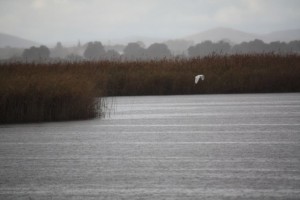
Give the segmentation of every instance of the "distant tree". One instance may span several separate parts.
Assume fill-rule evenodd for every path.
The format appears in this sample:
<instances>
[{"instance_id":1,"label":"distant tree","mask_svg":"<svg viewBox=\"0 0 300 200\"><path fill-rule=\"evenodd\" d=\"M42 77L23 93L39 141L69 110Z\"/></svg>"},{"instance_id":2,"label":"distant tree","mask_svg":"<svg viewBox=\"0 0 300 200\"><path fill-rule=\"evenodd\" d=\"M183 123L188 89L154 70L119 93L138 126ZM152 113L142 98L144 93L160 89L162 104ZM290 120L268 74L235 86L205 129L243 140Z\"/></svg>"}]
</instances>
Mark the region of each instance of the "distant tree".
<instances>
[{"instance_id":1,"label":"distant tree","mask_svg":"<svg viewBox=\"0 0 300 200\"><path fill-rule=\"evenodd\" d=\"M99 60L104 59L105 55L105 53L106 53L104 48L101 42L89 42L85 51L84 52L84 57L91 60Z\"/></svg>"},{"instance_id":2,"label":"distant tree","mask_svg":"<svg viewBox=\"0 0 300 200\"><path fill-rule=\"evenodd\" d=\"M243 42L239 44L234 45L232 48L231 53L234 54L248 54L267 53L287 54L289 53L300 53L300 41L292 41L288 43L278 41L274 41L270 43L265 43L261 40L256 39L256 40L251 41L247 42Z\"/></svg>"},{"instance_id":3,"label":"distant tree","mask_svg":"<svg viewBox=\"0 0 300 200\"><path fill-rule=\"evenodd\" d=\"M276 41L274 42L269 43L271 44L267 44L267 48L269 52L278 53L286 53L288 52L287 45L285 42Z\"/></svg>"},{"instance_id":4,"label":"distant tree","mask_svg":"<svg viewBox=\"0 0 300 200\"><path fill-rule=\"evenodd\" d=\"M200 54L201 55L205 56L213 53L216 53L217 50L214 47L214 45L212 41L205 41L203 42L198 45L195 46L198 47Z\"/></svg>"},{"instance_id":5,"label":"distant tree","mask_svg":"<svg viewBox=\"0 0 300 200\"><path fill-rule=\"evenodd\" d=\"M24 50L22 55L23 59L25 59L29 61L42 61L48 59L50 54L50 50L45 46L43 45L39 47L33 47Z\"/></svg>"},{"instance_id":6,"label":"distant tree","mask_svg":"<svg viewBox=\"0 0 300 200\"><path fill-rule=\"evenodd\" d=\"M231 49L231 45L228 43L230 42L220 41L219 42L215 44L216 53L219 54L225 54L229 53Z\"/></svg>"},{"instance_id":7,"label":"distant tree","mask_svg":"<svg viewBox=\"0 0 300 200\"><path fill-rule=\"evenodd\" d=\"M125 45L120 44L117 44L113 45L107 45L104 47L106 51L111 50L113 50L119 53L124 51Z\"/></svg>"},{"instance_id":8,"label":"distant tree","mask_svg":"<svg viewBox=\"0 0 300 200\"><path fill-rule=\"evenodd\" d=\"M70 54L66 56L65 59L66 60L72 62L78 62L84 60L84 58L83 57L76 54Z\"/></svg>"},{"instance_id":9,"label":"distant tree","mask_svg":"<svg viewBox=\"0 0 300 200\"><path fill-rule=\"evenodd\" d=\"M39 56L41 56L43 58L49 58L50 52L49 48L43 45L39 47Z\"/></svg>"},{"instance_id":10,"label":"distant tree","mask_svg":"<svg viewBox=\"0 0 300 200\"><path fill-rule=\"evenodd\" d=\"M228 54L231 49L231 47L229 43L223 41L217 42L219 43L214 43L210 41L204 41L204 42L197 44L194 46L190 46L192 47L188 48L188 53L190 57L207 56L213 54L219 54L217 55L224 54Z\"/></svg>"},{"instance_id":11,"label":"distant tree","mask_svg":"<svg viewBox=\"0 0 300 200\"><path fill-rule=\"evenodd\" d=\"M138 41L135 43L139 44L140 47L145 48L146 48L146 46L144 42L142 41Z\"/></svg>"},{"instance_id":12,"label":"distant tree","mask_svg":"<svg viewBox=\"0 0 300 200\"><path fill-rule=\"evenodd\" d=\"M292 41L287 44L287 48L290 52L299 53L300 53L300 41L299 40L297 41Z\"/></svg>"},{"instance_id":13,"label":"distant tree","mask_svg":"<svg viewBox=\"0 0 300 200\"><path fill-rule=\"evenodd\" d=\"M248 43L246 42L242 42L242 43L234 45L231 51L231 53L236 54L245 54L249 53L248 46L247 47Z\"/></svg>"},{"instance_id":14,"label":"distant tree","mask_svg":"<svg viewBox=\"0 0 300 200\"><path fill-rule=\"evenodd\" d=\"M170 58L172 54L171 55L171 51L168 48L166 44L160 43L155 43L151 45L146 49L146 55L148 59L157 59Z\"/></svg>"},{"instance_id":15,"label":"distant tree","mask_svg":"<svg viewBox=\"0 0 300 200\"><path fill-rule=\"evenodd\" d=\"M272 51L272 49L269 44L264 43L262 40L255 39L255 40L248 42L243 42L240 44L235 45L232 49L232 53L243 54L263 53L273 52ZM278 47L273 47L276 48ZM277 46L276 44L275 46ZM277 48L276 50L278 50Z\"/></svg>"},{"instance_id":16,"label":"distant tree","mask_svg":"<svg viewBox=\"0 0 300 200\"><path fill-rule=\"evenodd\" d=\"M56 46L51 50L51 57L58 58L64 58L68 53L67 49L62 46L61 42L57 42Z\"/></svg>"},{"instance_id":17,"label":"distant tree","mask_svg":"<svg viewBox=\"0 0 300 200\"><path fill-rule=\"evenodd\" d=\"M123 56L125 60L139 60L144 59L145 55L145 49L141 47L138 43L130 43L124 48L124 52Z\"/></svg>"},{"instance_id":18,"label":"distant tree","mask_svg":"<svg viewBox=\"0 0 300 200\"><path fill-rule=\"evenodd\" d=\"M113 50L108 50L106 53L105 59L106 58L108 60L114 61L115 60L119 60L120 59L120 55L117 51Z\"/></svg>"},{"instance_id":19,"label":"distant tree","mask_svg":"<svg viewBox=\"0 0 300 200\"><path fill-rule=\"evenodd\" d=\"M188 53L190 57L206 56L207 55L211 53L212 52L211 48L212 50L212 42L210 41L206 41L201 43L194 45L196 46L192 46L188 49Z\"/></svg>"},{"instance_id":20,"label":"distant tree","mask_svg":"<svg viewBox=\"0 0 300 200\"><path fill-rule=\"evenodd\" d=\"M250 41L248 44L248 49L250 53L263 53L268 52L268 45L263 42L262 40L256 39L254 41Z\"/></svg>"}]
</instances>

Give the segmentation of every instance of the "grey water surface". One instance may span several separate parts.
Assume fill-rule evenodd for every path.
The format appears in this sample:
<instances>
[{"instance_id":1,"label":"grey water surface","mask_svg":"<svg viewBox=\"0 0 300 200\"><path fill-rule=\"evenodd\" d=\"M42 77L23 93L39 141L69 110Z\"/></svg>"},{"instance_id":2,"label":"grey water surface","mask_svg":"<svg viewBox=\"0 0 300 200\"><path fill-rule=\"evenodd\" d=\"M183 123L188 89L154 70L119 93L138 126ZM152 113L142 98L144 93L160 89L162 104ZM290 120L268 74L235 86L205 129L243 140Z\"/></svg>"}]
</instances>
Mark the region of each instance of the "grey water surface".
<instances>
[{"instance_id":1,"label":"grey water surface","mask_svg":"<svg viewBox=\"0 0 300 200\"><path fill-rule=\"evenodd\" d=\"M106 104L108 111L105 118L82 121L34 124L0 125L0 199L26 199L30 200L51 199L128 199L132 200L189 199L276 199L300 199L300 93L289 93L287 94L259 94L211 95L155 96L106 98Z\"/></svg>"}]
</instances>

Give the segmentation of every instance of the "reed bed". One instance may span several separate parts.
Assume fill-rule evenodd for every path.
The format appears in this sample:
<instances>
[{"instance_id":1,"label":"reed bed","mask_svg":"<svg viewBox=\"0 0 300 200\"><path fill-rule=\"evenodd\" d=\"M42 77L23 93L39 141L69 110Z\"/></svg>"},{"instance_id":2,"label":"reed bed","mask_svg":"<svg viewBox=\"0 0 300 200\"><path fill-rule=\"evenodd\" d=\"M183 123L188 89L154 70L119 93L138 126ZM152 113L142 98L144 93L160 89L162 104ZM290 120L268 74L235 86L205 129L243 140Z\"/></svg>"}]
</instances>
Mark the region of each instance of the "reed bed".
<instances>
[{"instance_id":1,"label":"reed bed","mask_svg":"<svg viewBox=\"0 0 300 200\"><path fill-rule=\"evenodd\" d=\"M67 120L86 119L95 117L102 112L97 112L99 102L95 102L96 90L94 81L84 73L82 69L72 67L68 65L64 65L30 64L17 63L1 66L0 79L0 123L38 122L45 121L58 121Z\"/></svg>"},{"instance_id":2,"label":"reed bed","mask_svg":"<svg viewBox=\"0 0 300 200\"><path fill-rule=\"evenodd\" d=\"M294 55L258 54L256 55L242 55L220 56L214 55L202 58L165 60L155 61L117 62L107 62L95 63L95 66L101 66L101 71L98 77L100 77L98 85L103 86L102 90L105 91L105 95L111 96L128 95L162 95L185 94L203 94L226 93L252 93L275 92L300 92L300 55ZM193 78L198 74L204 74L206 79L196 85Z\"/></svg>"},{"instance_id":3,"label":"reed bed","mask_svg":"<svg viewBox=\"0 0 300 200\"><path fill-rule=\"evenodd\" d=\"M221 56L213 55L202 58L161 60L157 61L128 61L124 62L116 61L88 61L72 63L39 64L29 63L14 63L0 64L0 123L54 121L92 118L101 115L100 101L95 101L95 97L131 95L158 95L191 94L236 93L288 92L300 92L300 55L258 54L256 55L239 55ZM194 76L198 74L205 74L205 80L195 85Z\"/></svg>"}]
</instances>

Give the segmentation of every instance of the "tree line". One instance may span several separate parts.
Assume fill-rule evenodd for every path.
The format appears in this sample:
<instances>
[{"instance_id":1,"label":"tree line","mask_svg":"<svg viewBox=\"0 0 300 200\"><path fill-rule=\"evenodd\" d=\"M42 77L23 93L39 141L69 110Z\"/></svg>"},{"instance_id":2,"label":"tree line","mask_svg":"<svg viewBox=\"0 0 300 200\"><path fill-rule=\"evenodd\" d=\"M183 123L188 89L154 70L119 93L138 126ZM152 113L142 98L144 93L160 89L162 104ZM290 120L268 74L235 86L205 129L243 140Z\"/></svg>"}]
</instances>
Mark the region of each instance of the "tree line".
<instances>
[{"instance_id":1,"label":"tree line","mask_svg":"<svg viewBox=\"0 0 300 200\"><path fill-rule=\"evenodd\" d=\"M261 40L256 39L256 40L248 42L243 42L239 44L235 45L230 45L228 42L222 41L215 43L208 41L203 42L195 45L188 48L188 53L189 57L206 56L212 54L222 55L231 54L257 54L268 53L283 54L300 53L300 41L292 41L288 43L282 42L277 41L269 43L265 43Z\"/></svg>"},{"instance_id":2,"label":"tree line","mask_svg":"<svg viewBox=\"0 0 300 200\"><path fill-rule=\"evenodd\" d=\"M23 51L22 58L27 61L38 61L49 60L50 58L54 59L77 60L139 60L144 60L167 59L172 57L172 54L166 44L160 43L155 43L146 48L144 46L142 42L130 43L124 47L121 52L114 49L105 49L104 45L98 41L87 43L84 48L85 49L82 53L74 54L75 53L69 54L66 48L64 48L60 42L51 50L45 46L36 47L32 47Z\"/></svg>"},{"instance_id":3,"label":"tree line","mask_svg":"<svg viewBox=\"0 0 300 200\"><path fill-rule=\"evenodd\" d=\"M95 60L115 60L119 61L142 60L153 60L168 59L180 56L185 58L198 57L202 57L210 55L221 55L244 54L260 54L264 53L287 54L300 54L300 41L292 41L288 43L276 41L269 43L265 43L261 40L256 39L256 40L248 42L243 42L239 44L233 45L225 41L214 42L210 41L206 41L193 45L185 46L185 51L180 53L173 51L172 46L176 45L176 41L164 43L155 43L147 47L141 42L133 42L126 45L122 45L104 46L100 41L90 42L84 45L79 44L75 47L69 48L64 47L59 41L55 47L50 49L46 46L34 47L24 49L21 55L17 59L28 62L41 61L65 60L68 61ZM178 43L183 44L181 39Z\"/></svg>"}]
</instances>

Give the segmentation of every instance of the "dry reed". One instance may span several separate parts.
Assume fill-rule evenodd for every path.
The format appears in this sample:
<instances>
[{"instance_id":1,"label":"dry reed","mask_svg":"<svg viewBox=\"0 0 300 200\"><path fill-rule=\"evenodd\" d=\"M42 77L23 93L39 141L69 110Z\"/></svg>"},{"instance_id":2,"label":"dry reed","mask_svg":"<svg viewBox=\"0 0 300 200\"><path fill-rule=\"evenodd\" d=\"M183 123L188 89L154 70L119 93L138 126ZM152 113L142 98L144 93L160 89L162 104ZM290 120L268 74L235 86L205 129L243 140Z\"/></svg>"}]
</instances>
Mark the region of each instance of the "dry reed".
<instances>
[{"instance_id":1,"label":"dry reed","mask_svg":"<svg viewBox=\"0 0 300 200\"><path fill-rule=\"evenodd\" d=\"M210 56L202 58L161 60L157 61L132 61L128 62L108 61L46 64L26 64L22 63L0 64L0 123L43 121L50 121L91 118L97 116L99 112L96 107L95 97L129 95L157 95L190 94L235 93L289 92L300 92L300 55L257 54L253 55ZM193 77L198 74L204 74L206 79L195 86Z\"/></svg>"},{"instance_id":2,"label":"dry reed","mask_svg":"<svg viewBox=\"0 0 300 200\"><path fill-rule=\"evenodd\" d=\"M20 64L12 64L1 66L0 85L0 122L3 123L29 122L52 121L70 120L81 119L86 119L94 117L98 115L97 110L98 103L95 100L96 93L94 81L86 75L82 74L82 70L73 68L69 66L59 65L55 66L43 64L39 65L29 64Z\"/></svg>"}]
</instances>

